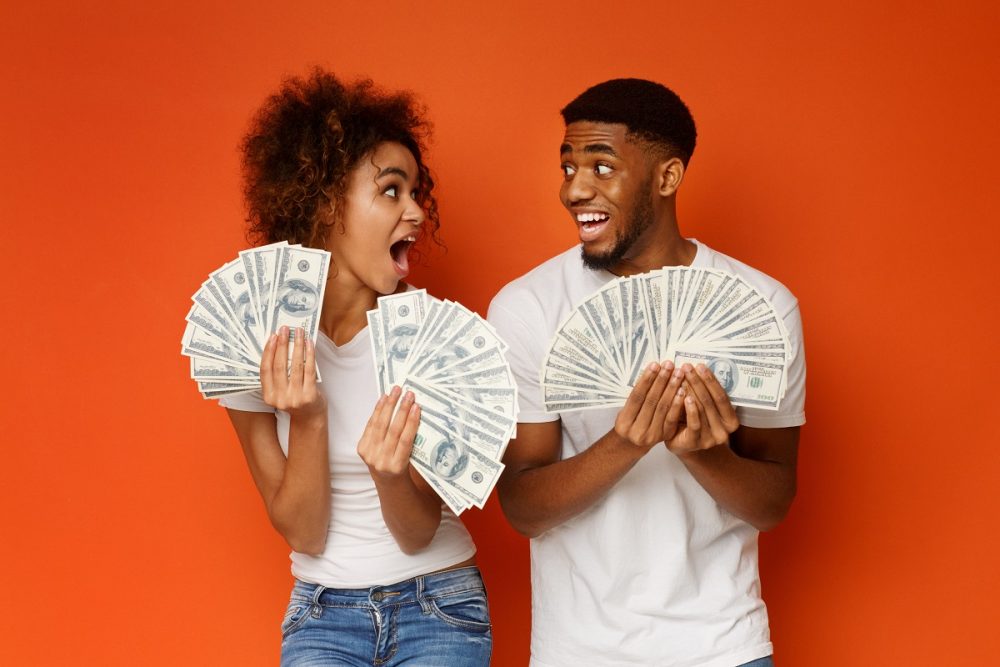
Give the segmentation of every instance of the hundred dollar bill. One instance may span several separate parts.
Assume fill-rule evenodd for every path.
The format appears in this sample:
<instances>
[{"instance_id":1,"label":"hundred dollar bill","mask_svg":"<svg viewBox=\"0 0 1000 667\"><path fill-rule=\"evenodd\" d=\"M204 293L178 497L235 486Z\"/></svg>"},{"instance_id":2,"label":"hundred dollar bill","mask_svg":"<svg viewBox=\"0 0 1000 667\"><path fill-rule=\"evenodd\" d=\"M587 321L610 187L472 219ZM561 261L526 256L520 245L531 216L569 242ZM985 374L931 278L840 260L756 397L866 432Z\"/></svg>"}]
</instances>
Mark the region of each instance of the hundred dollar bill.
<instances>
[{"instance_id":1,"label":"hundred dollar bill","mask_svg":"<svg viewBox=\"0 0 1000 667\"><path fill-rule=\"evenodd\" d=\"M411 367L411 372L423 373L430 364L436 369L442 369L462 359L489 349L502 350L499 338L485 323L478 315L472 313L466 321L458 326L454 333L444 342L439 346L438 350L432 358L425 362L418 368Z\"/></svg>"},{"instance_id":2,"label":"hundred dollar bill","mask_svg":"<svg viewBox=\"0 0 1000 667\"><path fill-rule=\"evenodd\" d=\"M410 370L425 353L430 353L426 349L425 344L429 334L436 330L442 311L450 309L450 302L442 301L428 295L425 315L407 358L407 367L406 374L408 375Z\"/></svg>"},{"instance_id":3,"label":"hundred dollar bill","mask_svg":"<svg viewBox=\"0 0 1000 667\"><path fill-rule=\"evenodd\" d=\"M590 390L582 388L566 387L555 385L545 385L543 388L543 400L547 403L557 403L575 401L607 401L610 403L615 403L619 401L624 401L627 396L617 392L606 392L598 390Z\"/></svg>"},{"instance_id":4,"label":"hundred dollar bill","mask_svg":"<svg viewBox=\"0 0 1000 667\"><path fill-rule=\"evenodd\" d=\"M627 341L625 313L626 306L621 297L621 293L616 284L621 281L615 281L604 286L599 292L604 313L607 318L610 337L604 341L617 358L623 378L628 371L628 352L626 348Z\"/></svg>"},{"instance_id":5,"label":"hundred dollar bill","mask_svg":"<svg viewBox=\"0 0 1000 667\"><path fill-rule=\"evenodd\" d=\"M385 347L384 354L386 361L386 378L387 386L401 385L406 376L407 358L426 312L426 290L420 289L378 298L378 308L382 326L383 343Z\"/></svg>"},{"instance_id":6,"label":"hundred dollar bill","mask_svg":"<svg viewBox=\"0 0 1000 667\"><path fill-rule=\"evenodd\" d=\"M191 378L198 380L236 382L246 382L260 384L259 372L255 370L250 370L229 365L223 362L202 357L190 357Z\"/></svg>"},{"instance_id":7,"label":"hundred dollar bill","mask_svg":"<svg viewBox=\"0 0 1000 667\"><path fill-rule=\"evenodd\" d=\"M438 478L452 487L476 506L482 508L504 467L500 462L494 461L456 437L430 420L422 420L414 441L412 457Z\"/></svg>"},{"instance_id":8,"label":"hundred dollar bill","mask_svg":"<svg viewBox=\"0 0 1000 667\"><path fill-rule=\"evenodd\" d=\"M562 365L577 369L589 376L595 377L616 386L620 383L620 379L609 366L610 362L605 355L595 358L593 349L582 348L575 342L562 335L562 333L557 333L553 340L548 353L548 358L556 361Z\"/></svg>"},{"instance_id":9,"label":"hundred dollar bill","mask_svg":"<svg viewBox=\"0 0 1000 667\"><path fill-rule=\"evenodd\" d=\"M438 354L444 344L460 327L467 320L467 316L458 303L448 302L440 311L435 322L422 342L422 347L407 366L407 373L412 373L418 375L428 372L427 367L432 367L435 372L459 360L455 355L460 354L461 350L451 349L446 353Z\"/></svg>"},{"instance_id":10,"label":"hundred dollar bill","mask_svg":"<svg viewBox=\"0 0 1000 667\"><path fill-rule=\"evenodd\" d=\"M418 463L415 463L414 468L427 483L432 487L452 513L458 515L466 509L472 506L472 503L463 497L447 488L429 469Z\"/></svg>"},{"instance_id":11,"label":"hundred dollar bill","mask_svg":"<svg viewBox=\"0 0 1000 667\"><path fill-rule=\"evenodd\" d=\"M615 350L615 346L612 340L613 332L604 308L602 296L598 293L583 302L579 308L574 312L567 324L573 323L573 331L579 331L579 325L573 321L578 317L585 323L588 330L593 333L590 336L605 353L612 365L610 369L619 377L623 372L623 366ZM568 334L572 330L568 327L563 327L562 332Z\"/></svg>"},{"instance_id":12,"label":"hundred dollar bill","mask_svg":"<svg viewBox=\"0 0 1000 667\"><path fill-rule=\"evenodd\" d=\"M263 347L259 339L258 322L259 316L252 305L247 275L242 261L238 259L230 262L211 274L205 286L222 305L226 311L235 330L259 357Z\"/></svg>"},{"instance_id":13,"label":"hundred dollar bill","mask_svg":"<svg viewBox=\"0 0 1000 667\"><path fill-rule=\"evenodd\" d=\"M268 315L269 334L274 334L283 326L288 326L290 331L289 356L293 352L295 327L302 327L309 340L315 341L319 330L319 318L326 286L330 252L308 248L286 246L278 248L278 257L274 282L272 286Z\"/></svg>"},{"instance_id":14,"label":"hundred dollar bill","mask_svg":"<svg viewBox=\"0 0 1000 667\"><path fill-rule=\"evenodd\" d=\"M503 446L512 426L510 419L498 420L491 414L489 418L481 412L454 400L438 388L422 383L411 378L405 383L404 388L413 392L422 411L436 413L446 420L454 420L459 421L482 433L482 438L490 443L490 448L494 449Z\"/></svg>"},{"instance_id":15,"label":"hundred dollar bill","mask_svg":"<svg viewBox=\"0 0 1000 667\"><path fill-rule=\"evenodd\" d=\"M590 377L582 374L564 370L560 367L550 363L543 366L541 380L542 386L556 384L564 386L617 393L622 390L622 386L596 381Z\"/></svg>"},{"instance_id":16,"label":"hundred dollar bill","mask_svg":"<svg viewBox=\"0 0 1000 667\"><path fill-rule=\"evenodd\" d=\"M380 318L378 310L371 310L366 313L369 331L369 336L379 393L380 396L388 393L384 343L382 339L382 330Z\"/></svg>"},{"instance_id":17,"label":"hundred dollar bill","mask_svg":"<svg viewBox=\"0 0 1000 667\"><path fill-rule=\"evenodd\" d=\"M693 365L704 364L712 372L735 406L741 406L777 410L780 404L785 367L781 364L745 359L703 354L693 351L678 351L674 364L689 363Z\"/></svg>"},{"instance_id":18,"label":"hundred dollar bill","mask_svg":"<svg viewBox=\"0 0 1000 667\"><path fill-rule=\"evenodd\" d=\"M452 396L458 401L464 401L467 405L479 406L490 412L502 415L512 420L516 419L517 409L517 389L511 386L445 385L439 387L445 395Z\"/></svg>"},{"instance_id":19,"label":"hundred dollar bill","mask_svg":"<svg viewBox=\"0 0 1000 667\"><path fill-rule=\"evenodd\" d=\"M645 318L649 325L650 350L654 358L662 358L663 350L660 346L662 322L662 272L656 271L640 275L637 279L641 285L644 297Z\"/></svg>"},{"instance_id":20,"label":"hundred dollar bill","mask_svg":"<svg viewBox=\"0 0 1000 667\"><path fill-rule=\"evenodd\" d=\"M199 292L195 297L195 302L185 318L189 322L194 324L204 331L209 333L227 345L237 350L242 354L253 359L252 353L244 345L238 336L216 318L211 307L206 307L203 303L210 303L210 299L204 297Z\"/></svg>"},{"instance_id":21,"label":"hundred dollar bill","mask_svg":"<svg viewBox=\"0 0 1000 667\"><path fill-rule=\"evenodd\" d=\"M187 322L182 339L182 354L189 356L199 356L217 359L233 366L254 370L259 370L259 366L251 359L233 347L229 346L212 334L204 330L192 322Z\"/></svg>"},{"instance_id":22,"label":"hundred dollar bill","mask_svg":"<svg viewBox=\"0 0 1000 667\"><path fill-rule=\"evenodd\" d=\"M589 410L605 408L610 409L620 409L625 403L625 399L621 399L616 401L609 401L605 400L595 401L561 401L545 402L546 411L553 413L561 413L584 410Z\"/></svg>"},{"instance_id":23,"label":"hundred dollar bill","mask_svg":"<svg viewBox=\"0 0 1000 667\"><path fill-rule=\"evenodd\" d=\"M590 325L583 308L579 308L570 315L558 332L558 336L565 339L592 362L595 367L609 374L617 380L621 378L621 371L611 352L604 346L599 337L604 334Z\"/></svg>"},{"instance_id":24,"label":"hundred dollar bill","mask_svg":"<svg viewBox=\"0 0 1000 667\"><path fill-rule=\"evenodd\" d=\"M288 246L287 242L281 242L241 251L239 257L247 277L251 301L257 315L257 324L259 332L259 340L265 340L270 329L266 320L271 292L272 280L277 262L278 248Z\"/></svg>"},{"instance_id":25,"label":"hundred dollar bill","mask_svg":"<svg viewBox=\"0 0 1000 667\"><path fill-rule=\"evenodd\" d=\"M457 361L425 375L426 379L434 379L446 377L474 377L476 373L508 366L499 348L491 348L484 351Z\"/></svg>"}]
</instances>

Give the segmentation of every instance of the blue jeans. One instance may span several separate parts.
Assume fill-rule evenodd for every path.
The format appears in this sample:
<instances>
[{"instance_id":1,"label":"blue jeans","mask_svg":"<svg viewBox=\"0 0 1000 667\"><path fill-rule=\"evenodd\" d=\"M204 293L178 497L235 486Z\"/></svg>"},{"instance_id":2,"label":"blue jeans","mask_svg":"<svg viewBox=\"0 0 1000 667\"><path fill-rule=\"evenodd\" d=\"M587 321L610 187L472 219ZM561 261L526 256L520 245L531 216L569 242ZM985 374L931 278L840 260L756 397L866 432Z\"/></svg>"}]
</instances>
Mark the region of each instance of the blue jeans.
<instances>
[{"instance_id":1,"label":"blue jeans","mask_svg":"<svg viewBox=\"0 0 1000 667\"><path fill-rule=\"evenodd\" d=\"M392 667L399 665L410 667L489 666L492 647L492 635L485 588L477 567L466 567L418 577L397 584L361 589L331 589L297 580L281 628L282 636L281 667L301 667L334 665Z\"/></svg>"},{"instance_id":2,"label":"blue jeans","mask_svg":"<svg viewBox=\"0 0 1000 667\"><path fill-rule=\"evenodd\" d=\"M758 659L739 666L737 667L775 667L771 656L762 658Z\"/></svg>"}]
</instances>

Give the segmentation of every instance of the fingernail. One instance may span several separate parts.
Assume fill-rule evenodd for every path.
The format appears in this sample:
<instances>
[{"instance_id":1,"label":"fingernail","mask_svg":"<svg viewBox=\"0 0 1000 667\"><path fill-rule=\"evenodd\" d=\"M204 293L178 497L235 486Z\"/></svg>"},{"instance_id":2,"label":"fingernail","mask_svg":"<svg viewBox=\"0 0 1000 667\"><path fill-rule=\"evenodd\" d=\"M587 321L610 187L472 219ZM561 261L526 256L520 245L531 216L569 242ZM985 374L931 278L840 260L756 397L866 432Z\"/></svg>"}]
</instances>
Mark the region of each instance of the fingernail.
<instances>
[{"instance_id":1,"label":"fingernail","mask_svg":"<svg viewBox=\"0 0 1000 667\"><path fill-rule=\"evenodd\" d=\"M419 405L415 404L413 404L410 408L410 412L411 414L415 414L420 410Z\"/></svg>"},{"instance_id":2,"label":"fingernail","mask_svg":"<svg viewBox=\"0 0 1000 667\"><path fill-rule=\"evenodd\" d=\"M414 393L411 391L407 391L404 397L404 401L409 402L414 400Z\"/></svg>"},{"instance_id":3,"label":"fingernail","mask_svg":"<svg viewBox=\"0 0 1000 667\"><path fill-rule=\"evenodd\" d=\"M685 396L686 392L684 388L685 387L680 387L677 391L677 395L681 397Z\"/></svg>"},{"instance_id":4,"label":"fingernail","mask_svg":"<svg viewBox=\"0 0 1000 667\"><path fill-rule=\"evenodd\" d=\"M674 369L673 376L676 379L680 379L683 375L683 370L679 367L678 367Z\"/></svg>"},{"instance_id":5,"label":"fingernail","mask_svg":"<svg viewBox=\"0 0 1000 667\"><path fill-rule=\"evenodd\" d=\"M663 367L669 371L673 370L674 366L672 362L670 361L666 361L663 363Z\"/></svg>"},{"instance_id":6,"label":"fingernail","mask_svg":"<svg viewBox=\"0 0 1000 667\"><path fill-rule=\"evenodd\" d=\"M703 376L707 376L708 372L708 371L707 367L703 364L699 364L696 369L699 375Z\"/></svg>"},{"instance_id":7,"label":"fingernail","mask_svg":"<svg viewBox=\"0 0 1000 667\"><path fill-rule=\"evenodd\" d=\"M658 369L658 365L656 362L652 362L648 365L647 370L649 372L654 372Z\"/></svg>"}]
</instances>

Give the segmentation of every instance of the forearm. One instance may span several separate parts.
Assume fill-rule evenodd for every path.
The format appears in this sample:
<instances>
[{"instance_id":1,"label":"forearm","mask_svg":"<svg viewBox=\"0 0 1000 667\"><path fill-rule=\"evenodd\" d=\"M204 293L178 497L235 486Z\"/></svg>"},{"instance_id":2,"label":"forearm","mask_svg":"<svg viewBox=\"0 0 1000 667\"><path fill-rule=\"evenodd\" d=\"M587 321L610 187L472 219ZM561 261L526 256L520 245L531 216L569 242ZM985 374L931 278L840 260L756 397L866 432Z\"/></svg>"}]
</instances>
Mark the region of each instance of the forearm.
<instances>
[{"instance_id":1,"label":"forearm","mask_svg":"<svg viewBox=\"0 0 1000 667\"><path fill-rule=\"evenodd\" d=\"M314 555L321 553L324 549L330 520L330 489L327 418L325 413L317 417L309 418L291 418L289 432L288 455L280 484L268 507L271 521L293 550Z\"/></svg>"},{"instance_id":2,"label":"forearm","mask_svg":"<svg viewBox=\"0 0 1000 667\"><path fill-rule=\"evenodd\" d=\"M382 515L387 527L402 551L407 554L412 554L426 547L434 537L441 521L441 505L440 500L420 490L408 472L402 475L387 479L373 477L380 501Z\"/></svg>"},{"instance_id":3,"label":"forearm","mask_svg":"<svg viewBox=\"0 0 1000 667\"><path fill-rule=\"evenodd\" d=\"M678 455L680 459L698 482L724 509L762 531L768 530L778 525L788 512L796 491L795 467L786 463L777 461L757 460L740 456L728 446L722 445L710 449Z\"/></svg>"},{"instance_id":4,"label":"forearm","mask_svg":"<svg viewBox=\"0 0 1000 667\"><path fill-rule=\"evenodd\" d=\"M581 513L603 497L636 463L649 450L632 444L611 430L588 449L570 458L541 466L514 471L502 478L498 487L501 505L511 525L521 533L529 537L535 537Z\"/></svg>"}]
</instances>

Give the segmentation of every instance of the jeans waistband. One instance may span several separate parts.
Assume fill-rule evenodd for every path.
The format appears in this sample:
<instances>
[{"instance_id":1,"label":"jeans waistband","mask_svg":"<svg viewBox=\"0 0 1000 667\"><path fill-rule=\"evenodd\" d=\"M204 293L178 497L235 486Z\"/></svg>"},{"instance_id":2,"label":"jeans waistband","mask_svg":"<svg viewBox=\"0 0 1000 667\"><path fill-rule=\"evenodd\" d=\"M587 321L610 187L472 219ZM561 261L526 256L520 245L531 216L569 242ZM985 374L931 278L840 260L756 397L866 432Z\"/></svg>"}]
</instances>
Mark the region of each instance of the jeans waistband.
<instances>
[{"instance_id":1,"label":"jeans waistband","mask_svg":"<svg viewBox=\"0 0 1000 667\"><path fill-rule=\"evenodd\" d=\"M325 606L362 606L419 602L424 599L444 596L469 591L484 590L484 585L478 566L468 566L415 577L398 583L353 589L328 588L321 585L297 580L292 591L291 599Z\"/></svg>"}]
</instances>

